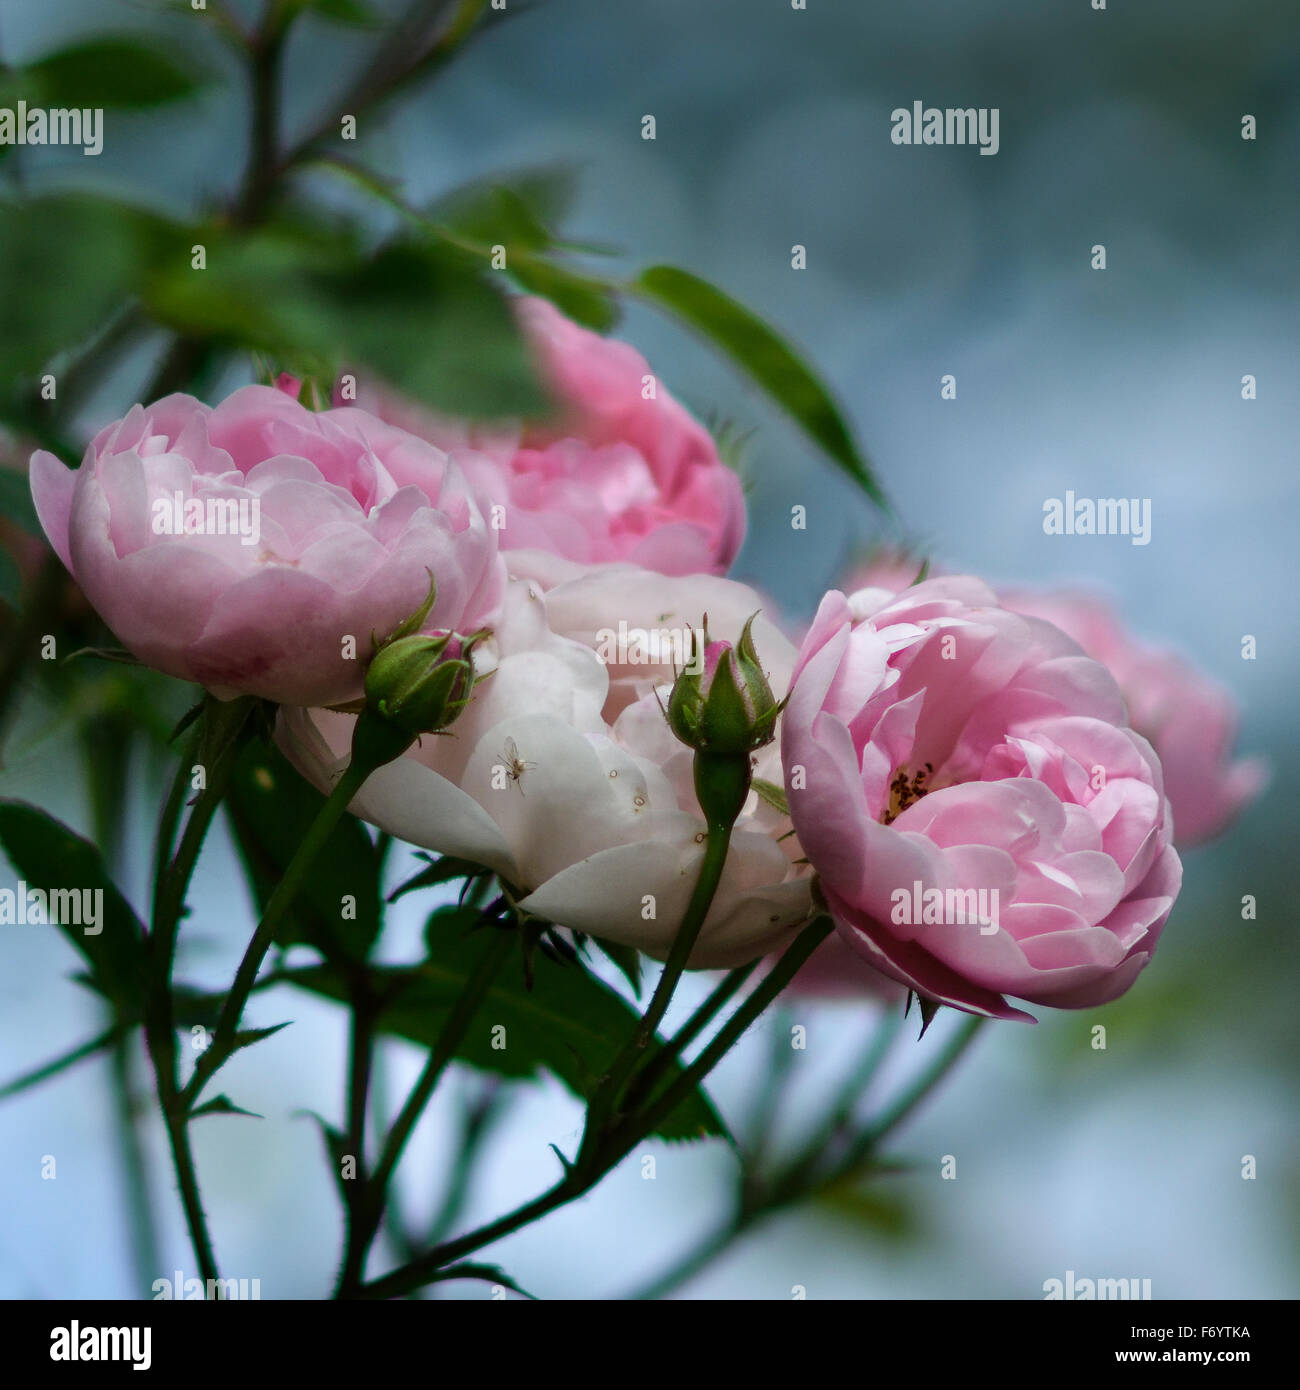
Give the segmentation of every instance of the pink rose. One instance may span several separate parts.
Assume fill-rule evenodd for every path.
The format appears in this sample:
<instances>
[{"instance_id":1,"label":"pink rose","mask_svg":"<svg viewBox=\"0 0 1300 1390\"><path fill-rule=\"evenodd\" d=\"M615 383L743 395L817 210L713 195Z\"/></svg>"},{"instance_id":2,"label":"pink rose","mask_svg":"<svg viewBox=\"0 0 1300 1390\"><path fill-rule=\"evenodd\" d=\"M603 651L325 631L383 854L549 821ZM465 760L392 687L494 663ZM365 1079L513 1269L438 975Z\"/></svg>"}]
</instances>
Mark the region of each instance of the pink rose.
<instances>
[{"instance_id":1,"label":"pink rose","mask_svg":"<svg viewBox=\"0 0 1300 1390\"><path fill-rule=\"evenodd\" d=\"M1174 812L1176 844L1184 847L1205 841L1223 832L1268 781L1267 763L1259 758L1233 760L1232 751L1238 724L1236 703L1230 693L1177 653L1144 644L1126 629L1102 597L1079 590L1041 591L1012 587L998 592L998 601L1011 610L1051 622L1075 640L1087 654L1109 668L1125 697L1131 726L1151 742L1163 767L1165 790ZM882 550L851 570L842 587L848 594L864 588L881 588L897 593L912 583L920 563L901 552Z\"/></svg>"},{"instance_id":2,"label":"pink rose","mask_svg":"<svg viewBox=\"0 0 1300 1390\"><path fill-rule=\"evenodd\" d=\"M1235 702L1228 692L1174 652L1146 646L1131 636L1101 599L1079 592L1040 593L1018 589L1001 592L999 601L1015 611L1050 621L1077 641L1088 654L1109 667L1126 699L1131 725L1150 740L1162 764L1166 793L1173 808L1176 842L1183 847L1204 841L1222 832L1267 781L1267 764L1260 758L1233 760L1232 751L1238 722Z\"/></svg>"},{"instance_id":3,"label":"pink rose","mask_svg":"<svg viewBox=\"0 0 1300 1390\"><path fill-rule=\"evenodd\" d=\"M556 421L510 429L474 427L440 418L380 390L362 390L358 403L454 453L478 494L494 506L502 548L508 551L512 571L549 585L581 574L586 564L622 561L670 575L725 572L739 549L745 530L745 507L739 479L720 459L709 433L673 399L634 347L575 325L544 299L522 298L516 308L561 410Z\"/></svg>"},{"instance_id":4,"label":"pink rose","mask_svg":"<svg viewBox=\"0 0 1300 1390\"><path fill-rule=\"evenodd\" d=\"M782 753L792 820L842 938L881 972L939 1003L1002 1018L1028 1017L1006 1003L1003 994L1059 1007L1091 1007L1123 994L1149 959L1182 880L1159 763L1147 742L1127 726L1123 701L1111 675L1054 626L1000 609L993 593L975 579L945 576L891 595L881 590L826 595L799 654L791 700L783 719Z\"/></svg>"},{"instance_id":5,"label":"pink rose","mask_svg":"<svg viewBox=\"0 0 1300 1390\"><path fill-rule=\"evenodd\" d=\"M427 626L468 631L492 620L506 581L494 538L455 467L432 446L357 410L308 411L282 390L249 385L212 409L186 395L173 395L129 414L94 437L77 472L43 451L31 458L31 481L36 508L53 547L119 640L147 665L205 686L223 698L247 693L287 704L334 704L359 696L372 633L381 638L421 604L434 574L438 597Z\"/></svg>"},{"instance_id":6,"label":"pink rose","mask_svg":"<svg viewBox=\"0 0 1300 1390\"><path fill-rule=\"evenodd\" d=\"M865 997L883 1004L903 1004L909 994L907 988L871 965L837 933L833 931L815 950L790 981L786 989L789 996L820 1001L861 1000ZM779 957L774 955L769 962L774 966Z\"/></svg>"}]
</instances>

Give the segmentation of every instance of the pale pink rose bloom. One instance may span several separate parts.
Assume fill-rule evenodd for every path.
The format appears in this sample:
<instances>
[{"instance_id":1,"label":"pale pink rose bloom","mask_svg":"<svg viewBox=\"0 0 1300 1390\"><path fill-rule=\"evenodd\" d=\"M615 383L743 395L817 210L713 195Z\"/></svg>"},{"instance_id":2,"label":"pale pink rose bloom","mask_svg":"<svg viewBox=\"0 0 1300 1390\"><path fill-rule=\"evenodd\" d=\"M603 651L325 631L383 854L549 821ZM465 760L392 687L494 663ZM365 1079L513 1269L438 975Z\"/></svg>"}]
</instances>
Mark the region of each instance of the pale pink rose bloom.
<instances>
[{"instance_id":1,"label":"pale pink rose bloom","mask_svg":"<svg viewBox=\"0 0 1300 1390\"><path fill-rule=\"evenodd\" d=\"M1000 589L997 600L1008 609L1052 622L1113 673L1127 704L1131 726L1151 742L1162 764L1166 793L1173 808L1176 844L1185 847L1204 842L1223 832L1268 782L1268 764L1261 758L1233 759L1238 722L1237 704L1229 692L1176 652L1144 643L1128 631L1102 596L1079 590L1040 591L1026 588ZM846 593L869 587L898 592L910 585L920 564L903 553L884 550L853 568L842 587Z\"/></svg>"},{"instance_id":2,"label":"pale pink rose bloom","mask_svg":"<svg viewBox=\"0 0 1300 1390\"><path fill-rule=\"evenodd\" d=\"M825 1001L872 999L882 1004L903 1003L908 996L907 988L868 963L860 953L849 946L838 932L832 932L816 949L792 978L786 989L787 995ZM772 956L771 964L775 964L778 957Z\"/></svg>"},{"instance_id":3,"label":"pale pink rose bloom","mask_svg":"<svg viewBox=\"0 0 1300 1390\"><path fill-rule=\"evenodd\" d=\"M589 564L622 561L670 575L725 572L737 553L745 532L745 506L739 479L721 460L711 436L669 393L634 347L575 325L544 299L520 298L516 309L559 407L558 418L543 425L477 427L435 415L385 390L362 384L357 403L454 453L478 494L490 505L513 573L536 579L545 586L580 575Z\"/></svg>"},{"instance_id":4,"label":"pale pink rose bloom","mask_svg":"<svg viewBox=\"0 0 1300 1390\"><path fill-rule=\"evenodd\" d=\"M625 707L613 725L603 715L610 690L606 669L591 647L557 634L547 624L547 597L535 581L513 580L495 633L476 650L476 665L491 672L446 737L423 739L403 757L373 773L351 805L354 813L410 843L486 865L520 892L520 908L557 924L664 957L669 951L699 872L705 828L690 780L690 752L672 738L653 692ZM779 844L771 810L753 797L737 824L723 879L690 963L692 967L727 967L756 957L788 940L811 910L806 871L794 863L793 839ZM345 764L353 720L329 711L284 708L280 713L276 738L295 766L321 790L328 790ZM642 573L647 587L663 582L660 574Z\"/></svg>"},{"instance_id":5,"label":"pale pink rose bloom","mask_svg":"<svg viewBox=\"0 0 1300 1390\"><path fill-rule=\"evenodd\" d=\"M1054 626L1001 609L992 591L972 578L945 576L890 595L881 590L827 594L800 651L791 700L783 718L782 754L793 821L843 939L881 972L938 1003L1002 1018L1025 1018L1003 995L1070 1009L1100 1004L1123 994L1149 959L1181 884L1159 761L1146 741L1127 726L1123 700L1111 675ZM980 907L993 907L986 922L970 921Z\"/></svg>"},{"instance_id":6,"label":"pale pink rose bloom","mask_svg":"<svg viewBox=\"0 0 1300 1390\"><path fill-rule=\"evenodd\" d=\"M705 575L647 577L645 570L624 563L599 566L549 589L547 596L548 619L553 630L593 648L605 663L609 678L609 694L604 713L610 721L655 686L672 683L677 672L692 659L707 616L710 637L734 641L749 618L757 613L752 634L773 691L786 692L793 672L794 648L779 626L768 617L771 602L748 585L719 576Z\"/></svg>"},{"instance_id":7,"label":"pale pink rose bloom","mask_svg":"<svg viewBox=\"0 0 1300 1390\"><path fill-rule=\"evenodd\" d=\"M1105 664L1115 677L1126 700L1132 726L1150 740L1162 764L1166 792L1173 809L1176 843L1183 847L1203 842L1223 832L1268 781L1267 763L1261 758L1233 759L1238 720L1237 707L1231 694L1175 652L1145 645L1126 630L1103 600L1086 592L1066 591L1041 593L1021 588L1001 591L1000 602L1015 611L1050 621L1077 641L1089 655Z\"/></svg>"},{"instance_id":8,"label":"pale pink rose bloom","mask_svg":"<svg viewBox=\"0 0 1300 1390\"><path fill-rule=\"evenodd\" d=\"M495 617L506 579L495 538L458 471L440 450L358 410L311 412L279 389L249 385L211 409L187 395L173 395L129 414L94 437L77 472L44 451L32 456L31 481L37 512L55 550L118 639L142 661L174 676L198 682L225 699L244 693L290 704L335 704L359 696L373 633L381 638L420 605L434 574L438 596L427 626L470 631Z\"/></svg>"},{"instance_id":9,"label":"pale pink rose bloom","mask_svg":"<svg viewBox=\"0 0 1300 1390\"><path fill-rule=\"evenodd\" d=\"M924 557L913 554L906 550L885 545L877 547L849 568L837 584L837 589L846 594L853 594L862 589L882 589L891 594L900 592L916 583L924 570L928 578L944 572L934 565L928 567Z\"/></svg>"}]
</instances>

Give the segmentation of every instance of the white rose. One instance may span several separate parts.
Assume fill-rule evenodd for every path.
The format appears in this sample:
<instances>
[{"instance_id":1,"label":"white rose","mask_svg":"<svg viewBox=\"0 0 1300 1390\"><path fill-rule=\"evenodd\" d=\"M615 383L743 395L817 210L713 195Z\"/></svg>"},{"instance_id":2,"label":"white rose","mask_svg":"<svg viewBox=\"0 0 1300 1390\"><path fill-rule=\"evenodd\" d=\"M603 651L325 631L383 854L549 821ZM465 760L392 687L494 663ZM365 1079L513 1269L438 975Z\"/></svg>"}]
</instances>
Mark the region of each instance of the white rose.
<instances>
[{"instance_id":1,"label":"white rose","mask_svg":"<svg viewBox=\"0 0 1300 1390\"><path fill-rule=\"evenodd\" d=\"M667 956L699 873L705 829L690 781L691 754L669 733L648 676L624 679L612 726L610 677L592 646L555 632L547 620L551 597L527 580L509 585L500 624L475 653L479 671L496 667L446 736L426 736L402 757L372 773L351 805L352 812L411 844L484 864L511 885L523 910L566 927L637 948L659 958ZM735 828L726 869L689 965L695 968L731 967L781 947L812 909L806 870L792 862L801 856L786 819L752 795ZM281 708L276 740L299 771L321 790L328 790L346 763L354 719L331 711ZM665 586L730 584L716 579L670 580L659 574L610 565L611 585L602 590L600 567L580 584L592 631L654 608ZM735 641L742 621L763 604L753 591L731 584L733 604L709 609L711 635ZM773 628L760 636L759 654L784 681L795 653ZM757 771L780 784L779 762L772 744ZM565 611L572 622L580 609L571 594ZM605 622L594 610L604 594Z\"/></svg>"}]
</instances>

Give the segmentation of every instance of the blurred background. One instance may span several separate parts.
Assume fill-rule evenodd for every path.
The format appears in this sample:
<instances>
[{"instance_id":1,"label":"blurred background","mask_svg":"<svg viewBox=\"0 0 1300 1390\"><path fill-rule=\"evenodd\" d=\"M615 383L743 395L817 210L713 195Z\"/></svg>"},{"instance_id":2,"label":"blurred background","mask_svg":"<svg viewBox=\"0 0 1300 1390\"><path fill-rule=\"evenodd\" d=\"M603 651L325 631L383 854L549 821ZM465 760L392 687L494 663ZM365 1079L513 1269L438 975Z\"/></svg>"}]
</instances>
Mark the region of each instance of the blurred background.
<instances>
[{"instance_id":1,"label":"blurred background","mask_svg":"<svg viewBox=\"0 0 1300 1390\"><path fill-rule=\"evenodd\" d=\"M1142 6L929 0L867 6L848 0L663 0L631 7L586 0L509 1L508 13L427 88L362 127L361 152L418 203L481 175L564 162L581 176L571 236L618 245L629 268L669 261L706 276L786 333L839 395L901 518L901 535L942 564L1002 582L1101 586L1136 632L1180 649L1238 697L1242 751L1269 757L1272 784L1223 840L1185 855L1185 888L1154 962L1128 997L1102 1010L987 1028L952 1080L892 1143L917 1169L765 1224L681 1290L682 1296L898 1298L1039 1298L1052 1277L1150 1278L1154 1297L1275 1299L1300 1294L1300 1160L1294 884L1300 753L1294 716L1300 649L1295 618L1300 268L1300 12L1287 0L1254 0L1229 12L1207 0L1150 0ZM303 995L270 992L255 1001L254 1022L295 1025L231 1063L228 1089L266 1118L205 1120L194 1128L204 1194L225 1275L260 1278L263 1298L326 1294L339 1248L340 1215L316 1129L295 1111L337 1115L346 1056L341 1014ZM0 1296L77 1297L146 1295L133 1276L107 1062L96 1060L0 1106ZM0 51L22 63L86 30L147 28L202 59L217 79L164 117L111 113L102 157L46 150L24 166L32 186L100 187L184 216L231 189L242 166L248 121L235 67L181 4L0 1ZM753 511L738 569L798 623L858 551L885 537L878 513L715 355L648 312L631 311L619 329L696 412L755 428L743 461ZM591 1196L486 1252L541 1297L607 1297L636 1292L721 1217L736 1165L723 1146L656 1146L653 1181L635 1154ZM7 926L0 941L0 1081L31 1068L97 1030L96 1001L69 981L76 957L58 933ZM744 1128L777 1027L806 1025L783 1129L795 1138L878 1014L868 1002L793 1003L788 1020L769 1016L717 1074L711 1089L724 1116ZM551 1183L550 1142L571 1149L582 1112L556 1084L520 1086L470 1195L466 1221L485 1220ZM41 695L24 703L8 743L0 793L32 799L87 833L94 815L70 718ZM222 832L200 863L182 973L214 988L228 977L252 911ZM288 129L304 128L364 53L365 33L311 22L295 39L285 73ZM1000 108L1000 152L891 144L891 109L924 105ZM404 1164L404 1200L416 1225L437 1206L458 1105L478 1080L461 1072L431 1109ZM1044 536L1042 503L1065 495L1151 498L1152 538ZM138 762L122 847L123 881L137 903L145 889L156 766ZM194 1270L159 1128L147 1134L165 1272ZM149 367L145 356L81 408L87 428L122 414ZM915 1043L913 1025L882 1090L935 1053L950 1019ZM416 951L421 908L394 916L383 954L399 960ZM394 1046L388 1061L395 1094L417 1072L417 1053ZM485 1297L483 1286L455 1284L442 1297ZM58 1157L57 1181L38 1179L45 1154ZM790 530L793 506L807 507L807 531ZM1257 920L1242 921L1242 895L1256 896Z\"/></svg>"}]
</instances>

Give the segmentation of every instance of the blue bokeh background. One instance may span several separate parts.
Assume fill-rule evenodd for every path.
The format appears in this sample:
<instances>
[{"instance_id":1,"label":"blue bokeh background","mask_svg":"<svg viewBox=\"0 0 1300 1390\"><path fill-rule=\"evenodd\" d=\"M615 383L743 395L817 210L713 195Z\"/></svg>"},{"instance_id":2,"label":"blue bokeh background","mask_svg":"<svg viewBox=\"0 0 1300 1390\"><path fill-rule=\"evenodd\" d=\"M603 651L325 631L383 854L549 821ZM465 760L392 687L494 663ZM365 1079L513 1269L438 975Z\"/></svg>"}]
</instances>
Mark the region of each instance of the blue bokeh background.
<instances>
[{"instance_id":1,"label":"blue bokeh background","mask_svg":"<svg viewBox=\"0 0 1300 1390\"><path fill-rule=\"evenodd\" d=\"M1257 0L1229 11L1209 0L1149 0L1143 6L923 0L897 7L840 0L657 0L652 6L546 0L502 21L429 89L362 128L361 152L419 202L486 172L565 162L582 175L571 234L620 245L628 268L669 261L707 276L783 329L838 392L902 518L901 533L945 565L1020 584L1083 580L1107 588L1134 629L1184 650L1241 700L1244 750L1269 756L1270 789L1219 844L1187 854L1185 891L1154 963L1132 995L1105 1010L989 1029L956 1078L894 1143L920 1166L876 1203L830 1202L764 1226L684 1291L694 1296L785 1297L1041 1297L1044 1279L1078 1276L1151 1278L1155 1297L1280 1298L1300 1293L1295 894L1297 626L1295 622L1300 253L1300 14L1288 0ZM296 1110L338 1116L346 1041L339 1014L309 999L272 992L258 998L254 1021L295 1025L230 1064L228 1090L265 1120L209 1119L195 1129L204 1192L226 1274L260 1278L264 1298L322 1295L333 1273L341 1227L317 1132ZM0 1296L77 1297L134 1294L105 1065L95 1062L0 1107ZM753 521L738 569L799 620L857 550L886 535L872 508L722 361L664 321L635 310L621 327L691 407L757 428L746 457ZM198 19L143 4L0 0L0 44L19 62L88 27L159 27L229 79L162 119L112 114L101 159L55 151L30 166L32 185L89 181L185 212L234 185L247 133L238 82ZM491 1250L517 1280L542 1296L599 1297L631 1292L719 1218L735 1165L723 1147L650 1148L657 1175L647 1182L636 1154L586 1200ZM0 1044L5 1078L60 1052L97 1028L91 995L62 979L76 963L61 937L38 928L4 928L0 944ZM485 1219L552 1182L551 1142L571 1148L581 1111L556 1085L523 1087L474 1191L471 1217ZM219 836L200 867L184 958L188 974L216 986L229 975L250 915L229 848ZM85 828L89 816L74 748L46 710L25 710L0 785ZM792 1017L810 1030L793 1089L792 1137L875 1016L869 1004L797 1005ZM1001 151L892 145L889 112L915 101L1000 108ZM304 126L367 42L352 31L312 24L291 52L286 88L289 129ZM1065 494L1151 498L1153 540L1044 536L1042 502ZM432 1108L404 1165L406 1205L417 1216L437 1203L456 1088ZM774 1016L721 1069L715 1091L722 1112L740 1122L759 1082ZM159 1131L150 1135L167 1272L193 1269ZM125 362L117 382L85 407L88 426L121 413L148 363ZM140 797L128 829L127 885L140 901L152 809ZM419 912L398 915L384 949L395 958L416 948ZM944 1021L899 1056L900 1075L941 1046ZM416 1073L415 1051L392 1051L393 1091ZM1258 920L1241 921L1241 895L1257 896ZM44 1154L58 1157L57 1180L39 1180ZM808 530L790 530L793 505L807 507ZM957 1180L939 1179L944 1154L957 1156ZM1089 1046L1097 1021L1109 1028L1106 1051ZM942 375L956 376L957 400L940 400ZM1258 139L1240 138L1245 113L1257 116ZM657 139L641 140L642 115L656 116ZM1256 636L1257 659L1241 660L1242 635Z\"/></svg>"}]
</instances>

